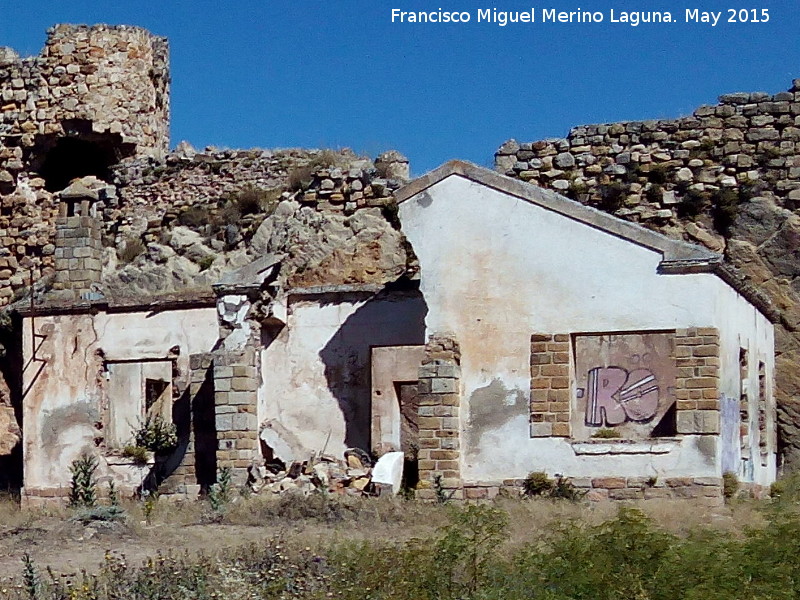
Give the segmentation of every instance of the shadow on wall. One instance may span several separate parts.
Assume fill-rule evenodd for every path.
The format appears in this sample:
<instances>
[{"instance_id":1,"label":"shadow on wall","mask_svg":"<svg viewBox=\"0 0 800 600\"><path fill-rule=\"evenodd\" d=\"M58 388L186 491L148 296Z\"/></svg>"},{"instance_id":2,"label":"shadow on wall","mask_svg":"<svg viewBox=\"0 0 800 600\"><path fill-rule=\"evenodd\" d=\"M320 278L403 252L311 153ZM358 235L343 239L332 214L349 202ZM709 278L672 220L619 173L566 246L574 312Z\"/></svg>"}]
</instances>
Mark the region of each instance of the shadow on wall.
<instances>
[{"instance_id":1,"label":"shadow on wall","mask_svg":"<svg viewBox=\"0 0 800 600\"><path fill-rule=\"evenodd\" d=\"M146 476L138 493L145 491L151 492L158 489L163 484L170 486L169 477L184 463L191 439L191 433L193 429L195 440L194 473L196 482L200 485L203 492L207 492L208 488L216 482L217 465L216 460L217 439L216 435L213 374L213 368L208 368L203 383L193 399L188 387L172 406L172 421L176 426L178 445L173 451L165 455L157 457L155 464ZM182 481L175 481L177 486Z\"/></svg>"},{"instance_id":2,"label":"shadow on wall","mask_svg":"<svg viewBox=\"0 0 800 600\"><path fill-rule=\"evenodd\" d=\"M22 428L22 378L23 368L22 335L22 319L18 316L12 317L12 323L0 333L0 343L6 354L0 362L0 371L8 387L11 405L18 425ZM23 481L23 464L22 441L15 446L10 455L0 457L0 491L20 491Z\"/></svg>"},{"instance_id":3,"label":"shadow on wall","mask_svg":"<svg viewBox=\"0 0 800 600\"><path fill-rule=\"evenodd\" d=\"M216 454L217 446L217 439L215 421L215 410L213 368L209 368L203 383L193 400L193 423L195 439L195 473L197 482L204 492L216 482L217 470Z\"/></svg>"},{"instance_id":4,"label":"shadow on wall","mask_svg":"<svg viewBox=\"0 0 800 600\"><path fill-rule=\"evenodd\" d=\"M151 492L157 490L181 464L186 454L190 440L191 419L190 396L188 388L172 405L172 421L175 425L178 443L177 447L169 454L162 456L156 456L156 461L149 474L145 477L139 492L147 491Z\"/></svg>"},{"instance_id":5,"label":"shadow on wall","mask_svg":"<svg viewBox=\"0 0 800 600\"><path fill-rule=\"evenodd\" d=\"M425 344L425 317L427 313L427 304L418 289L387 289L374 296L347 318L319 355L325 366L325 376L330 390L337 400L346 424L345 444L349 447L357 447L368 451L370 447L371 409L370 349L375 346L420 345Z\"/></svg>"}]
</instances>

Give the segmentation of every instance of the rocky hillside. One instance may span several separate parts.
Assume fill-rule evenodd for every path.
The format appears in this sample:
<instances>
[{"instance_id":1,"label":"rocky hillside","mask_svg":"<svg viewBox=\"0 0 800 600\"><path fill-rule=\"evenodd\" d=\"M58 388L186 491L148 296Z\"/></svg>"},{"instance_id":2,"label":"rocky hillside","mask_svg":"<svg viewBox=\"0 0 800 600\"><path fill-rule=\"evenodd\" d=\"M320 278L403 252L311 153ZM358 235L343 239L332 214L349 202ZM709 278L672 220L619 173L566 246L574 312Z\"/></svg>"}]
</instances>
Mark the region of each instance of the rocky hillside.
<instances>
[{"instance_id":1,"label":"rocky hillside","mask_svg":"<svg viewBox=\"0 0 800 600\"><path fill-rule=\"evenodd\" d=\"M776 394L779 405L780 437L786 467L800 468L800 310L800 106L800 78L787 91L772 95L764 93L737 93L720 96L718 105L699 107L692 115L672 120L644 121L582 126L572 129L566 138L526 143L509 140L494 155L497 171L556 190L572 198L674 237L702 244L725 255L752 283L767 294L781 315L776 328Z\"/></svg>"},{"instance_id":2,"label":"rocky hillside","mask_svg":"<svg viewBox=\"0 0 800 600\"><path fill-rule=\"evenodd\" d=\"M386 152L374 162L349 151L311 150L195 150L183 143L163 161L152 158L126 159L114 167L110 183L91 176L76 180L64 191L48 192L41 178L29 177L1 201L14 211L15 236L28 245L18 261L13 248L23 242L13 239L0 250L0 293L0 300L7 303L24 290L32 271L34 280L46 282L53 276L54 224L61 196L87 193L96 200L97 214L103 225L104 265L103 291L108 297L131 298L161 294L206 292L225 273L240 267L266 252L282 256L281 284L295 286L344 283L383 283L396 279L411 266L404 239L399 232L392 192L408 179L408 161L396 152Z\"/></svg>"}]
</instances>

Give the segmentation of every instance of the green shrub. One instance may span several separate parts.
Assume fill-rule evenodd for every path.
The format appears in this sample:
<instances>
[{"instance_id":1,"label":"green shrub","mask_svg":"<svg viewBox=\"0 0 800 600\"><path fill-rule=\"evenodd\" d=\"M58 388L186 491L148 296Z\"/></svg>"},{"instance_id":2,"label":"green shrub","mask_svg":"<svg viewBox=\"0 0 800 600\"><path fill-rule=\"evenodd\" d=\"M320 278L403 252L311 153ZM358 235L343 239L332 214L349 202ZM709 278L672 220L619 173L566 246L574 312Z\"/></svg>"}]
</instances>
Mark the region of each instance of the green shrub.
<instances>
[{"instance_id":1,"label":"green shrub","mask_svg":"<svg viewBox=\"0 0 800 600\"><path fill-rule=\"evenodd\" d=\"M668 177L670 169L668 166L662 163L651 164L649 171L647 173L647 178L651 184L663 185L668 182Z\"/></svg>"},{"instance_id":2,"label":"green shrub","mask_svg":"<svg viewBox=\"0 0 800 600\"><path fill-rule=\"evenodd\" d=\"M600 197L598 204L599 208L607 212L614 212L620 209L623 205L627 189L624 184L617 182L612 182L607 184L598 186Z\"/></svg>"},{"instance_id":3,"label":"green shrub","mask_svg":"<svg viewBox=\"0 0 800 600\"><path fill-rule=\"evenodd\" d=\"M709 195L705 192L689 189L684 194L678 206L678 215L682 217L695 217L701 214L705 209L709 202Z\"/></svg>"},{"instance_id":4,"label":"green shrub","mask_svg":"<svg viewBox=\"0 0 800 600\"><path fill-rule=\"evenodd\" d=\"M579 489L567 478L557 473L552 489L549 494L549 497L556 499L562 499L576 502L580 500L585 496L587 492Z\"/></svg>"},{"instance_id":5,"label":"green shrub","mask_svg":"<svg viewBox=\"0 0 800 600\"><path fill-rule=\"evenodd\" d=\"M40 579L34 562L27 551L22 554L23 570L23 588L26 596L31 600L35 600L39 597Z\"/></svg>"},{"instance_id":6,"label":"green shrub","mask_svg":"<svg viewBox=\"0 0 800 600\"><path fill-rule=\"evenodd\" d=\"M564 195L574 200L579 201L581 196L587 194L589 190L588 186L583 182L581 182L575 179L569 181L569 186Z\"/></svg>"},{"instance_id":7,"label":"green shrub","mask_svg":"<svg viewBox=\"0 0 800 600\"><path fill-rule=\"evenodd\" d=\"M444 504L450 501L455 494L455 490L448 491L443 484L443 479L441 475L437 475L434 477L434 481L433 485L435 493L436 500L438 504Z\"/></svg>"},{"instance_id":8,"label":"green shrub","mask_svg":"<svg viewBox=\"0 0 800 600\"><path fill-rule=\"evenodd\" d=\"M712 217L714 221L715 228L725 236L729 236L731 227L732 227L738 215L740 203L743 201L739 191L732 189L721 189L716 191L711 195L712 209Z\"/></svg>"},{"instance_id":9,"label":"green shrub","mask_svg":"<svg viewBox=\"0 0 800 600\"><path fill-rule=\"evenodd\" d=\"M215 516L222 516L227 506L232 499L233 488L232 481L232 469L229 467L223 467L218 471L217 478L217 482L210 487L208 495L208 501Z\"/></svg>"},{"instance_id":10,"label":"green shrub","mask_svg":"<svg viewBox=\"0 0 800 600\"><path fill-rule=\"evenodd\" d=\"M149 526L152 522L152 517L157 507L160 496L158 489L142 489L140 493L140 498L142 502L142 510L145 520Z\"/></svg>"},{"instance_id":11,"label":"green shrub","mask_svg":"<svg viewBox=\"0 0 800 600\"><path fill-rule=\"evenodd\" d=\"M787 600L800 597L800 515L784 507L764 512L767 526L733 532L717 528L701 529L681 537L665 532L637 509L621 507L615 517L598 524L570 520L559 521L526 544L507 544L508 514L486 503L452 508L447 525L427 537L388 541L380 536L321 547L317 552L303 547L307 540L268 538L257 544L220 551L213 559L201 554L178 555L158 553L137 566L110 552L98 572L63 578L51 572L42 579L31 557L24 554L21 577L2 586L9 597L96 600L162 600L228 598L374 600L770 600ZM538 523L522 522L514 526L535 529Z\"/></svg>"},{"instance_id":12,"label":"green shrub","mask_svg":"<svg viewBox=\"0 0 800 600\"><path fill-rule=\"evenodd\" d=\"M209 224L211 217L209 211L206 207L198 205L194 205L181 212L178 216L178 223L181 225L192 228L197 228Z\"/></svg>"},{"instance_id":13,"label":"green shrub","mask_svg":"<svg viewBox=\"0 0 800 600\"><path fill-rule=\"evenodd\" d=\"M108 498L110 505L118 507L120 503L119 495L116 488L116 485L113 479L110 479L108 483Z\"/></svg>"},{"instance_id":14,"label":"green shrub","mask_svg":"<svg viewBox=\"0 0 800 600\"><path fill-rule=\"evenodd\" d=\"M168 422L159 415L153 417L148 415L135 434L135 446L157 453L164 453L173 450L177 445L177 431L174 423Z\"/></svg>"},{"instance_id":15,"label":"green shrub","mask_svg":"<svg viewBox=\"0 0 800 600\"><path fill-rule=\"evenodd\" d=\"M739 489L739 480L735 473L731 472L725 472L722 477L723 481L723 495L725 499L729 500L735 497Z\"/></svg>"},{"instance_id":16,"label":"green shrub","mask_svg":"<svg viewBox=\"0 0 800 600\"><path fill-rule=\"evenodd\" d=\"M118 521L124 521L128 515L119 505L112 505L108 506L99 506L87 507L79 510L70 520L86 524L95 521L111 522Z\"/></svg>"},{"instance_id":17,"label":"green shrub","mask_svg":"<svg viewBox=\"0 0 800 600\"><path fill-rule=\"evenodd\" d=\"M660 203L663 198L664 190L662 186L658 184L652 184L645 192L645 196L648 201L652 203Z\"/></svg>"},{"instance_id":18,"label":"green shrub","mask_svg":"<svg viewBox=\"0 0 800 600\"><path fill-rule=\"evenodd\" d=\"M199 260L198 264L200 268L200 271L204 271L209 269L213 264L215 260L215 255L208 255L203 257Z\"/></svg>"},{"instance_id":19,"label":"green shrub","mask_svg":"<svg viewBox=\"0 0 800 600\"><path fill-rule=\"evenodd\" d=\"M143 241L137 237L127 237L122 248L118 253L118 258L122 263L127 264L132 262L146 250L146 247Z\"/></svg>"},{"instance_id":20,"label":"green shrub","mask_svg":"<svg viewBox=\"0 0 800 600\"><path fill-rule=\"evenodd\" d=\"M301 166L296 166L289 171L287 177L287 187L292 191L297 191L306 189L312 184L314 173L319 170L335 166L340 156L333 150L326 149L319 152L310 158L309 162Z\"/></svg>"},{"instance_id":21,"label":"green shrub","mask_svg":"<svg viewBox=\"0 0 800 600\"><path fill-rule=\"evenodd\" d=\"M72 476L71 479L69 501L71 507L91 507L95 506L97 499L97 494L96 481L94 475L98 465L98 461L94 456L85 454L71 463L70 470Z\"/></svg>"},{"instance_id":22,"label":"green shrub","mask_svg":"<svg viewBox=\"0 0 800 600\"><path fill-rule=\"evenodd\" d=\"M557 473L555 479L551 479L543 472L531 472L523 481L522 487L524 495L528 497L545 497L553 499L563 499L573 501L577 501L583 498L585 493L574 486L569 479Z\"/></svg>"},{"instance_id":23,"label":"green shrub","mask_svg":"<svg viewBox=\"0 0 800 600\"><path fill-rule=\"evenodd\" d=\"M591 436L591 438L600 439L617 439L621 437L621 435L619 431L613 428L601 428L594 432Z\"/></svg>"},{"instance_id":24,"label":"green shrub","mask_svg":"<svg viewBox=\"0 0 800 600\"><path fill-rule=\"evenodd\" d=\"M523 481L523 491L525 495L530 497L537 496L544 496L549 494L553 487L554 482L543 472L530 472Z\"/></svg>"},{"instance_id":25,"label":"green shrub","mask_svg":"<svg viewBox=\"0 0 800 600\"><path fill-rule=\"evenodd\" d=\"M228 203L233 206L241 216L265 213L268 215L272 213L280 200L281 192L279 188L266 189L257 187L253 185L247 185L238 191L231 194L228 198Z\"/></svg>"},{"instance_id":26,"label":"green shrub","mask_svg":"<svg viewBox=\"0 0 800 600\"><path fill-rule=\"evenodd\" d=\"M134 463L139 466L143 466L147 464L150 457L148 448L136 445L126 445L124 448L122 453L124 457L132 459Z\"/></svg>"}]
</instances>

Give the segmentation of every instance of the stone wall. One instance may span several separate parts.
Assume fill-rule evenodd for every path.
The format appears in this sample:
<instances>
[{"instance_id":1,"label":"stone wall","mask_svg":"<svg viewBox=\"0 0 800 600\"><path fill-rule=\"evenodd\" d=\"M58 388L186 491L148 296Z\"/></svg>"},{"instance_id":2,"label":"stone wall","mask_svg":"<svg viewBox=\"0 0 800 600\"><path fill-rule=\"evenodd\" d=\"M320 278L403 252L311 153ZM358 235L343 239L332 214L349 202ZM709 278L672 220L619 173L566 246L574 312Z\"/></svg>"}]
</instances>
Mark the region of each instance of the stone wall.
<instances>
[{"instance_id":1,"label":"stone wall","mask_svg":"<svg viewBox=\"0 0 800 600\"><path fill-rule=\"evenodd\" d=\"M169 137L169 74L167 41L137 27L96 25L92 26L59 25L50 29L44 50L39 56L21 59L9 48L0 49L0 172L0 183L11 184L18 173L23 171L27 160L43 158L41 154L59 137L82 136L95 141L106 135L116 140L121 156L148 155L162 156L167 150Z\"/></svg>"},{"instance_id":2,"label":"stone wall","mask_svg":"<svg viewBox=\"0 0 800 600\"><path fill-rule=\"evenodd\" d=\"M567 437L571 436L570 417L571 392L570 387L570 334L533 334L531 338L531 418L530 431L531 437Z\"/></svg>"},{"instance_id":3,"label":"stone wall","mask_svg":"<svg viewBox=\"0 0 800 600\"><path fill-rule=\"evenodd\" d=\"M106 204L103 209L107 243L120 247L128 238L140 238L147 243L160 242L174 226L187 226L203 235L209 248L217 253L247 248L259 226L281 201L291 200L320 214L352 215L362 209L391 207L394 203L392 192L406 180L384 177L405 165L405 177L408 173L408 160L392 151L383 154L374 161L345 150L208 150L198 153L183 143L161 163L150 159L126 161L115 168L120 201L115 205Z\"/></svg>"},{"instance_id":4,"label":"stone wall","mask_svg":"<svg viewBox=\"0 0 800 600\"><path fill-rule=\"evenodd\" d=\"M57 200L51 192L66 187L65 177L104 173L110 166L126 156L163 156L168 146L169 118L169 78L167 41L136 27L84 26L60 25L49 30L46 44L40 56L21 58L10 48L0 48L0 305L8 303L13 294L28 284L31 272L35 281L52 274L54 223L57 213Z\"/></svg>"},{"instance_id":5,"label":"stone wall","mask_svg":"<svg viewBox=\"0 0 800 600\"><path fill-rule=\"evenodd\" d=\"M426 356L419 370L418 425L419 449L418 453L419 483L417 487L417 497L424 500L435 499L439 486L439 492L456 499L463 499L460 464L461 457L460 434L460 351L457 341L450 336L440 334L431 336L425 348Z\"/></svg>"},{"instance_id":6,"label":"stone wall","mask_svg":"<svg viewBox=\"0 0 800 600\"><path fill-rule=\"evenodd\" d=\"M589 501L604 501L608 500L619 501L637 500L684 499L691 498L697 503L709 506L719 506L724 503L722 478L714 477L675 477L671 478L639 477L588 477L586 478L571 478L567 480ZM464 488L466 498L483 499L491 499L501 495L515 497L523 494L523 479L504 480L501 485L471 485Z\"/></svg>"},{"instance_id":7,"label":"stone wall","mask_svg":"<svg viewBox=\"0 0 800 600\"><path fill-rule=\"evenodd\" d=\"M92 175L108 184L95 208L102 221L103 245L118 252L106 252L105 272L116 269L129 241L163 245L175 226L186 226L203 236L205 242L188 253L190 276L205 268L216 255L247 247L251 236L278 201L290 198L321 213L354 214L358 209L393 205L392 190L408 177L408 160L391 151L372 161L347 151L289 150L222 150L211 148L199 152L184 143L169 155L169 78L167 41L136 27L58 25L50 30L41 55L22 59L11 48L0 48L0 307L22 293L32 279L48 285L54 274L54 236L60 193L73 177ZM169 263L167 271L178 271L175 286L165 286L163 277L151 277L156 287L170 293L186 286L186 269ZM256 189L257 204L241 202L242 193ZM149 253L157 262L173 251L156 248ZM200 286L204 287L221 274L210 270ZM179 241L174 249L180 254L186 249ZM133 294L143 292L134 285L130 286Z\"/></svg>"},{"instance_id":8,"label":"stone wall","mask_svg":"<svg viewBox=\"0 0 800 600\"><path fill-rule=\"evenodd\" d=\"M788 91L772 95L764 93L736 93L720 96L718 105L700 106L692 115L670 120L636 121L574 127L564 139L551 139L529 143L505 142L494 156L498 172L558 191L569 197L677 238L701 244L724 254L752 284L767 294L781 314L776 330L776 396L778 400L782 452L787 465L800 464L800 380L795 367L800 357L800 220L794 211L800 207L800 80L795 80Z\"/></svg>"}]
</instances>

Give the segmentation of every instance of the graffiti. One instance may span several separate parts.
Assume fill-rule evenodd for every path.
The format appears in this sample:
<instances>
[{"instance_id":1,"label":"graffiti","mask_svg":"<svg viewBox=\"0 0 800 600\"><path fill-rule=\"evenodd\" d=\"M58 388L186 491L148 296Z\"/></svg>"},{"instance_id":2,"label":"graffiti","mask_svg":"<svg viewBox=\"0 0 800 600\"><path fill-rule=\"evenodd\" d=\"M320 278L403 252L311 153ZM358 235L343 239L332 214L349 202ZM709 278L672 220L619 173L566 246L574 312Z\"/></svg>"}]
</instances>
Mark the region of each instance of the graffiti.
<instances>
[{"instance_id":1,"label":"graffiti","mask_svg":"<svg viewBox=\"0 0 800 600\"><path fill-rule=\"evenodd\" d=\"M629 372L622 367L595 367L588 371L587 400L586 404L585 425L594 427L605 426L610 427L617 426L629 421L640 423L650 422L656 415L659 403L659 387L657 379L650 370L642 368L635 369Z\"/></svg>"}]
</instances>

